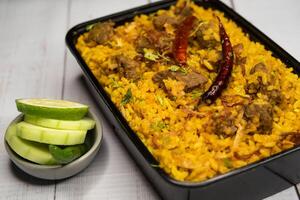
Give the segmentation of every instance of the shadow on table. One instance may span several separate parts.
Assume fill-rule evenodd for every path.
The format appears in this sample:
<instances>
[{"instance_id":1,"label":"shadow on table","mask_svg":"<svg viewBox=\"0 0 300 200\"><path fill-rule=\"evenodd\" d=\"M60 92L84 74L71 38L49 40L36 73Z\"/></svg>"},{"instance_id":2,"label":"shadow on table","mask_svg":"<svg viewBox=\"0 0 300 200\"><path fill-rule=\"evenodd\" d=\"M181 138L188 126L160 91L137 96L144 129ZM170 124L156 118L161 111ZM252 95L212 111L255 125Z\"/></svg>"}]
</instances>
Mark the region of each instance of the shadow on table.
<instances>
[{"instance_id":1,"label":"shadow on table","mask_svg":"<svg viewBox=\"0 0 300 200\"><path fill-rule=\"evenodd\" d=\"M105 164L105 160L104 160L108 155L107 145L104 139L103 140L100 149L98 153L95 157L92 163L85 169L79 173L71 177L65 179L57 180L48 180L37 178L28 174L24 172L20 169L11 161L10 162L10 169L13 175L19 180L26 183L34 185L49 185L61 183L68 181L76 176L80 176L85 173L89 173L89 171L95 171L91 169L97 167L97 177L101 176L100 174L105 172L106 165ZM98 164L101 163L101 165Z\"/></svg>"},{"instance_id":2,"label":"shadow on table","mask_svg":"<svg viewBox=\"0 0 300 200\"><path fill-rule=\"evenodd\" d=\"M26 182L33 185L50 185L55 184L55 181L53 180L46 180L37 178L30 175L24 172L20 169L11 161L10 162L10 169L12 173L15 177L21 181Z\"/></svg>"}]
</instances>

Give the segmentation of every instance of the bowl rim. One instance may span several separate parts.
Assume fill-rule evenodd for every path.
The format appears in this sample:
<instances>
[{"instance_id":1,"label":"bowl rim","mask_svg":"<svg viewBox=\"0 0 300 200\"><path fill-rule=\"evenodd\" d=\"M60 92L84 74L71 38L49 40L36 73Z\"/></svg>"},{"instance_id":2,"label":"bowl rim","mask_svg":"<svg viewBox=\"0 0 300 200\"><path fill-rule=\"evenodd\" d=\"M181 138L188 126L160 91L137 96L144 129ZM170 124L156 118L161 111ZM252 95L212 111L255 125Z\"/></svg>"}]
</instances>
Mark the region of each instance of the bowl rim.
<instances>
[{"instance_id":1,"label":"bowl rim","mask_svg":"<svg viewBox=\"0 0 300 200\"><path fill-rule=\"evenodd\" d=\"M103 125L101 121L96 115L94 112L89 109L89 110L86 116L90 116L91 118L95 120L95 126L93 130L94 130L95 137L94 142L92 146L88 151L78 158L71 162L67 164L63 165L64 164L48 165L44 165L35 163L25 159L19 155L15 152L13 150L9 145L4 136L4 142L5 148L9 157L13 162L17 162L22 165L24 166L25 165L29 168L33 168L38 169L36 168L43 169L54 169L71 168L89 157L92 156L93 152L97 151L98 147L100 147L102 143L103 139ZM24 115L25 114L19 114L17 117L12 120L8 126L9 127L12 123L21 121L23 119ZM7 128L5 133L6 135L7 130ZM97 127L97 132L96 130Z\"/></svg>"}]
</instances>

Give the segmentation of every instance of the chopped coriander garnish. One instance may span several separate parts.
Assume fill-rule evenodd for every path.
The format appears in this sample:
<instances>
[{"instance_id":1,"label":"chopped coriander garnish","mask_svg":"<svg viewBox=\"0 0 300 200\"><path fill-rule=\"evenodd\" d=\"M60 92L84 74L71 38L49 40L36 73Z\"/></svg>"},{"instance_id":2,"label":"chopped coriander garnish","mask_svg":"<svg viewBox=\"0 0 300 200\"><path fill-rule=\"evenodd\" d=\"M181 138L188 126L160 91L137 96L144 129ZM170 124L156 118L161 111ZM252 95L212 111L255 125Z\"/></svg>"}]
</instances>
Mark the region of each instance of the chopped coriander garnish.
<instances>
[{"instance_id":1,"label":"chopped coriander garnish","mask_svg":"<svg viewBox=\"0 0 300 200\"><path fill-rule=\"evenodd\" d=\"M151 49L144 48L143 50L144 52L144 57L149 60L154 61L158 60L159 59L159 55L156 53Z\"/></svg>"},{"instance_id":2,"label":"chopped coriander garnish","mask_svg":"<svg viewBox=\"0 0 300 200\"><path fill-rule=\"evenodd\" d=\"M225 166L230 169L230 168L234 168L233 167L231 160L228 158L224 158L223 161Z\"/></svg>"},{"instance_id":3,"label":"chopped coriander garnish","mask_svg":"<svg viewBox=\"0 0 300 200\"><path fill-rule=\"evenodd\" d=\"M168 68L170 71L177 72L178 71L186 75L188 72L186 68L175 65L173 65Z\"/></svg>"},{"instance_id":4,"label":"chopped coriander garnish","mask_svg":"<svg viewBox=\"0 0 300 200\"><path fill-rule=\"evenodd\" d=\"M181 72L186 75L188 72L186 68L181 67L180 69L180 73Z\"/></svg>"},{"instance_id":5,"label":"chopped coriander garnish","mask_svg":"<svg viewBox=\"0 0 300 200\"><path fill-rule=\"evenodd\" d=\"M161 167L157 164L151 164L151 166L155 168L158 168Z\"/></svg>"},{"instance_id":6,"label":"chopped coriander garnish","mask_svg":"<svg viewBox=\"0 0 300 200\"><path fill-rule=\"evenodd\" d=\"M156 96L156 98L159 103L159 104L163 106L164 105L164 101L162 97L160 96Z\"/></svg>"},{"instance_id":7,"label":"chopped coriander garnish","mask_svg":"<svg viewBox=\"0 0 300 200\"><path fill-rule=\"evenodd\" d=\"M158 121L156 122L152 124L151 123L151 128L156 131L160 131L165 128L167 128L167 125L162 121Z\"/></svg>"},{"instance_id":8,"label":"chopped coriander garnish","mask_svg":"<svg viewBox=\"0 0 300 200\"><path fill-rule=\"evenodd\" d=\"M201 97L202 93L201 91L197 90L193 90L192 93L192 99L196 99L200 97Z\"/></svg>"},{"instance_id":9,"label":"chopped coriander garnish","mask_svg":"<svg viewBox=\"0 0 300 200\"><path fill-rule=\"evenodd\" d=\"M176 65L173 65L169 67L169 70L175 72L179 70L180 68L180 67Z\"/></svg>"},{"instance_id":10,"label":"chopped coriander garnish","mask_svg":"<svg viewBox=\"0 0 300 200\"><path fill-rule=\"evenodd\" d=\"M86 28L87 31L91 30L94 26L96 24L89 24L91 25L87 25Z\"/></svg>"},{"instance_id":11,"label":"chopped coriander garnish","mask_svg":"<svg viewBox=\"0 0 300 200\"><path fill-rule=\"evenodd\" d=\"M114 78L111 83L112 87L113 88L117 88L121 87L121 86Z\"/></svg>"},{"instance_id":12,"label":"chopped coriander garnish","mask_svg":"<svg viewBox=\"0 0 300 200\"><path fill-rule=\"evenodd\" d=\"M130 88L129 88L124 96L121 101L121 104L122 106L130 102L132 98L132 93Z\"/></svg>"},{"instance_id":13,"label":"chopped coriander garnish","mask_svg":"<svg viewBox=\"0 0 300 200\"><path fill-rule=\"evenodd\" d=\"M162 59L168 62L171 60L167 57L163 55L158 52L156 52L152 49L143 48L145 49L143 49L144 53L144 57L149 60L154 61L156 61L161 58Z\"/></svg>"}]
</instances>

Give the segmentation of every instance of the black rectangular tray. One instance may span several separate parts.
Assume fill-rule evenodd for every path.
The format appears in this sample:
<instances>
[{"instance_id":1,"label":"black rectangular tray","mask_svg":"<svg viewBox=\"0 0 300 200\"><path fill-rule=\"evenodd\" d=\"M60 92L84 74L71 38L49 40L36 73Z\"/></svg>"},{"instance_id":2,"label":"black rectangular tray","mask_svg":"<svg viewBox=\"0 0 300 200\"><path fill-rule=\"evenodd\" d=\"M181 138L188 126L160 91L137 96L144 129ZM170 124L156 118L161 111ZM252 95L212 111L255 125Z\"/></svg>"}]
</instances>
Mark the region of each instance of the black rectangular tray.
<instances>
[{"instance_id":1,"label":"black rectangular tray","mask_svg":"<svg viewBox=\"0 0 300 200\"><path fill-rule=\"evenodd\" d=\"M164 171L156 166L158 163L142 142L130 127L125 119L99 83L75 47L76 42L78 37L85 32L88 26L95 23L108 20L113 20L118 26L132 20L134 16L141 14L147 14L152 13L160 9L167 9L177 1L173 0L167 0L135 8L107 16L88 21L75 26L69 30L66 36L66 42L68 47L81 67L88 84L101 109L108 119L113 127L116 133L138 165L143 172L163 199L176 200L208 200L227 199L231 200L240 199L245 200L262 199L294 185L300 182L300 148L299 146L272 156L268 158L202 182L185 182L177 181L168 176ZM274 56L280 59L288 66L293 68L294 73L300 74L300 63L268 37L230 8L218 0L195 0L195 3L206 8L211 8L219 10L225 13L225 16L234 21L250 36L251 40L258 41L264 45L268 50L272 51Z\"/></svg>"}]
</instances>

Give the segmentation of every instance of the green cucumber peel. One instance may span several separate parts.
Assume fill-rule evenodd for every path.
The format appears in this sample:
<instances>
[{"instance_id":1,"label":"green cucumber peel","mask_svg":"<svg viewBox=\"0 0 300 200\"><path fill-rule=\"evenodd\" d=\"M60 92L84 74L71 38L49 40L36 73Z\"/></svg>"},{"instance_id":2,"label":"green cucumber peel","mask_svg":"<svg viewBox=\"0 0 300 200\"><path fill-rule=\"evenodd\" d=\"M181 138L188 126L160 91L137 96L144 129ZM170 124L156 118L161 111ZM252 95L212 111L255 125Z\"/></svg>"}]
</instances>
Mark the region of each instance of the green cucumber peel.
<instances>
[{"instance_id":1,"label":"green cucumber peel","mask_svg":"<svg viewBox=\"0 0 300 200\"><path fill-rule=\"evenodd\" d=\"M57 162L61 164L65 164L69 163L78 158L82 155L87 151L87 149L86 145L82 144L81 145L77 145L64 147L60 147L55 145L49 145L49 151Z\"/></svg>"}]
</instances>

